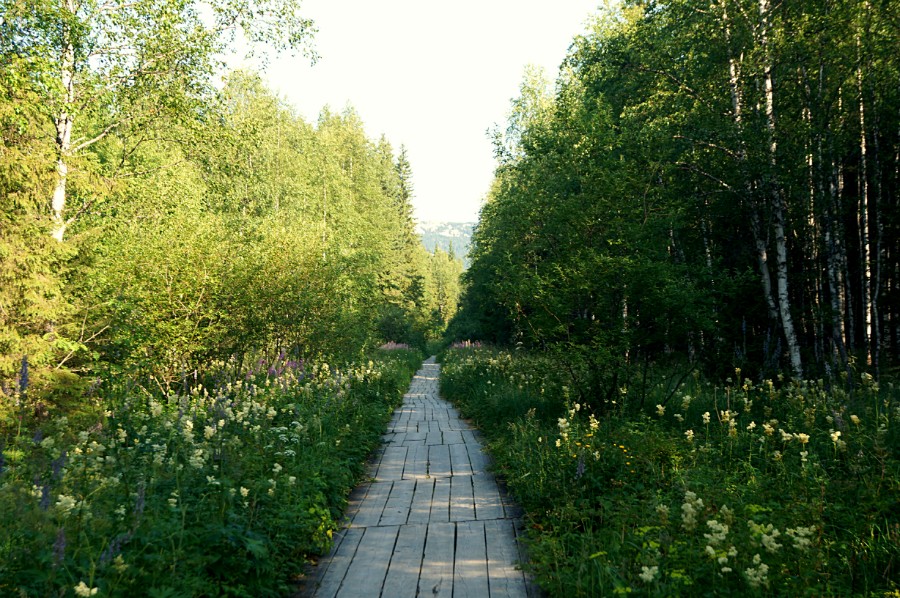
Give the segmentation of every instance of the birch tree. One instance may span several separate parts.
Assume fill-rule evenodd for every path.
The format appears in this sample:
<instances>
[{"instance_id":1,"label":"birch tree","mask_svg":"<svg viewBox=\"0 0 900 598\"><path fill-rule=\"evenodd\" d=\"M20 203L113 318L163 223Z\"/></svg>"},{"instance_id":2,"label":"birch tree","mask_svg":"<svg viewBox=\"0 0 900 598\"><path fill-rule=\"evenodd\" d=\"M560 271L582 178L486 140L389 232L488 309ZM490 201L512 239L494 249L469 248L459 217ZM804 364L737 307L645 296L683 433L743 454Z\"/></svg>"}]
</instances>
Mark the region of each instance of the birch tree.
<instances>
[{"instance_id":1,"label":"birch tree","mask_svg":"<svg viewBox=\"0 0 900 598\"><path fill-rule=\"evenodd\" d=\"M303 49L312 31L312 22L299 16L297 0L133 0L2 0L2 53L25 56L18 64L21 84L30 87L42 97L46 119L52 124L56 174L48 203L54 221L52 236L62 242L71 223L93 203L89 195L74 202L69 189L70 178L80 156L110 135L128 130L140 132L161 116L189 119L197 115L196 108L226 46L240 36L252 43L267 42L277 49Z\"/></svg>"}]
</instances>

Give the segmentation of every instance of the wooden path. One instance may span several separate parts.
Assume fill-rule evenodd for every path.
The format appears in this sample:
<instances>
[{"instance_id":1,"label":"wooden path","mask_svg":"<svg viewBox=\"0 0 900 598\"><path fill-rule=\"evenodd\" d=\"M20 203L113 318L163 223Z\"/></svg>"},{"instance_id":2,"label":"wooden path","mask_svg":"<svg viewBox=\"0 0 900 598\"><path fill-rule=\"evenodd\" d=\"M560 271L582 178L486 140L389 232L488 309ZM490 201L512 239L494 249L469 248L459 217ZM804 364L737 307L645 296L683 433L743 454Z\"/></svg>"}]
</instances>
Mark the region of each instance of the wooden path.
<instances>
[{"instance_id":1,"label":"wooden path","mask_svg":"<svg viewBox=\"0 0 900 598\"><path fill-rule=\"evenodd\" d=\"M332 553L318 564L313 587L306 593L317 598L398 598L419 596L456 598L523 597L534 594L523 573L514 566L521 559L517 541L519 512L509 503L490 472L476 432L460 419L455 409L438 395L440 366L430 357L416 375L401 407L395 412L384 439L384 443L370 467L372 481L353 492L347 512L347 526L337 535Z\"/></svg>"}]
</instances>

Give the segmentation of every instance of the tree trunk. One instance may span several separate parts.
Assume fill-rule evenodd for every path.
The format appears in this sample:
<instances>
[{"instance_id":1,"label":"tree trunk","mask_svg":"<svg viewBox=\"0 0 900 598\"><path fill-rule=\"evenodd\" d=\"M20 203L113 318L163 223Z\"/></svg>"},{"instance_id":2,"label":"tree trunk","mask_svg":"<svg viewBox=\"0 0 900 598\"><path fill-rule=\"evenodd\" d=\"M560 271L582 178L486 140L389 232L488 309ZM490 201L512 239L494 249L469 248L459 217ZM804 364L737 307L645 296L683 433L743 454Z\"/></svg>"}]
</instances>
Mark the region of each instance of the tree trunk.
<instances>
[{"instance_id":1,"label":"tree trunk","mask_svg":"<svg viewBox=\"0 0 900 598\"><path fill-rule=\"evenodd\" d=\"M66 206L66 188L68 173L68 161L71 151L71 141L73 125L73 117L71 113L75 99L74 89L75 67L75 57L74 46L67 26L63 23L63 29L61 53L62 57L61 66L61 82L64 93L59 111L55 119L57 160L56 171L56 182L51 202L51 208L53 212L54 225L52 235L56 240L62 242L68 225L65 212ZM65 0L65 8L72 16L76 11L75 0Z\"/></svg>"},{"instance_id":2,"label":"tree trunk","mask_svg":"<svg viewBox=\"0 0 900 598\"><path fill-rule=\"evenodd\" d=\"M760 41L763 52L763 70L768 153L769 157L769 172L766 191L770 197L772 207L774 236L776 252L776 276L778 305L782 328L788 348L793 373L796 378L802 378L803 372L799 346L790 309L786 237L785 233L786 219L786 208L784 200L784 194L777 177L777 147L776 126L774 112L774 90L772 72L772 63L769 46L770 9L769 0L759 0L759 12L761 19Z\"/></svg>"}]
</instances>

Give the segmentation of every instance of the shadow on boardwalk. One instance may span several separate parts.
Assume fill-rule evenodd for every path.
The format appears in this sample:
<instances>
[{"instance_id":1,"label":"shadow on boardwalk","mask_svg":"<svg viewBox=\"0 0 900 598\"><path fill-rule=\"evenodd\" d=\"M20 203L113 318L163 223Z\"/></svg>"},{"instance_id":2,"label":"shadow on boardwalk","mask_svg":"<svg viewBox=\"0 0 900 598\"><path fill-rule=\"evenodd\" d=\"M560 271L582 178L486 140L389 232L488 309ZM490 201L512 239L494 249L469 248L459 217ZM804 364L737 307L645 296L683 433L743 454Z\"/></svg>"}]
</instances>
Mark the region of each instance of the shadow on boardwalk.
<instances>
[{"instance_id":1,"label":"shadow on boardwalk","mask_svg":"<svg viewBox=\"0 0 900 598\"><path fill-rule=\"evenodd\" d=\"M539 595L516 565L523 557L517 540L520 529L520 511L507 500L490 471L476 431L460 418L454 407L439 397L440 366L432 358L426 361L414 378L402 405L394 414L381 447L370 466L371 482L356 489L351 496L344 529L336 534L334 549L314 570L300 596L323 598L385 597L522 597Z\"/></svg>"}]
</instances>

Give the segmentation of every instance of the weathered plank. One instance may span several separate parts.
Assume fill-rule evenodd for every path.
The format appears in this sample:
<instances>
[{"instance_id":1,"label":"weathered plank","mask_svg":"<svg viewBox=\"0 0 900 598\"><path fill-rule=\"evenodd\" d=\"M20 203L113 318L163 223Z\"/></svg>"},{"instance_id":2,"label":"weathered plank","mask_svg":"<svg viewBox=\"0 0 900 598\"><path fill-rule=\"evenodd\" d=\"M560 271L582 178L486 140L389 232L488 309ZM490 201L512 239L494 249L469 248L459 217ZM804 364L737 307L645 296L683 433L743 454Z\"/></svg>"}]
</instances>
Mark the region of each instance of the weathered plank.
<instances>
[{"instance_id":1,"label":"weathered plank","mask_svg":"<svg viewBox=\"0 0 900 598\"><path fill-rule=\"evenodd\" d=\"M382 458L375 477L376 481L385 481L398 480L402 478L403 468L405 464L408 447L391 445L387 447Z\"/></svg>"},{"instance_id":2,"label":"weathered plank","mask_svg":"<svg viewBox=\"0 0 900 598\"><path fill-rule=\"evenodd\" d=\"M381 595L385 598L415 598L417 592L420 572L423 559L425 541L427 529L427 525L406 525L399 528L399 532Z\"/></svg>"},{"instance_id":3,"label":"weathered plank","mask_svg":"<svg viewBox=\"0 0 900 598\"><path fill-rule=\"evenodd\" d=\"M449 516L451 521L469 521L475 519L475 506L473 492L472 480L471 476L455 476L450 479L451 483L450 504L450 514Z\"/></svg>"},{"instance_id":4,"label":"weathered plank","mask_svg":"<svg viewBox=\"0 0 900 598\"><path fill-rule=\"evenodd\" d=\"M457 537L454 570L454 598L483 598L489 596L489 587L484 522L466 521L457 524Z\"/></svg>"},{"instance_id":5,"label":"weathered plank","mask_svg":"<svg viewBox=\"0 0 900 598\"><path fill-rule=\"evenodd\" d=\"M449 446L444 445L429 446L429 465L428 472L430 476L435 478L442 477L449 477L452 473L449 450Z\"/></svg>"},{"instance_id":6,"label":"weathered plank","mask_svg":"<svg viewBox=\"0 0 900 598\"><path fill-rule=\"evenodd\" d=\"M455 525L451 523L430 523L427 528L427 534L418 587L420 596L440 598L449 598L453 596L454 574Z\"/></svg>"},{"instance_id":7,"label":"weathered plank","mask_svg":"<svg viewBox=\"0 0 900 598\"><path fill-rule=\"evenodd\" d=\"M504 517L504 513L500 493L495 479L491 474L477 473L472 476L475 510L477 519L482 520L499 519Z\"/></svg>"},{"instance_id":8,"label":"weathered plank","mask_svg":"<svg viewBox=\"0 0 900 598\"><path fill-rule=\"evenodd\" d=\"M353 598L369 595L378 595L386 575L398 533L398 526L376 527L366 529L358 546L357 553L365 558L354 558L351 562L337 595L338 597Z\"/></svg>"},{"instance_id":9,"label":"weathered plank","mask_svg":"<svg viewBox=\"0 0 900 598\"><path fill-rule=\"evenodd\" d=\"M380 520L381 516L390 493L393 482L374 482L370 486L365 498L362 500L352 521L352 527L363 527L376 526Z\"/></svg>"},{"instance_id":10,"label":"weathered plank","mask_svg":"<svg viewBox=\"0 0 900 598\"><path fill-rule=\"evenodd\" d=\"M526 596L526 586L524 573L516 569L515 565L519 559L519 552L517 547L513 520L493 520L484 522L486 541L489 586L491 598L500 597L509 598Z\"/></svg>"},{"instance_id":11,"label":"weathered plank","mask_svg":"<svg viewBox=\"0 0 900 598\"><path fill-rule=\"evenodd\" d=\"M314 593L315 598L334 598L337 594L343 580L356 552L364 531L361 529L351 528L346 530L339 546L324 562L327 568L322 572L319 584Z\"/></svg>"},{"instance_id":12,"label":"weathered plank","mask_svg":"<svg viewBox=\"0 0 900 598\"><path fill-rule=\"evenodd\" d=\"M378 524L382 526L395 525L405 525L409 515L415 487L415 480L400 480L394 482L381 517Z\"/></svg>"}]
</instances>

